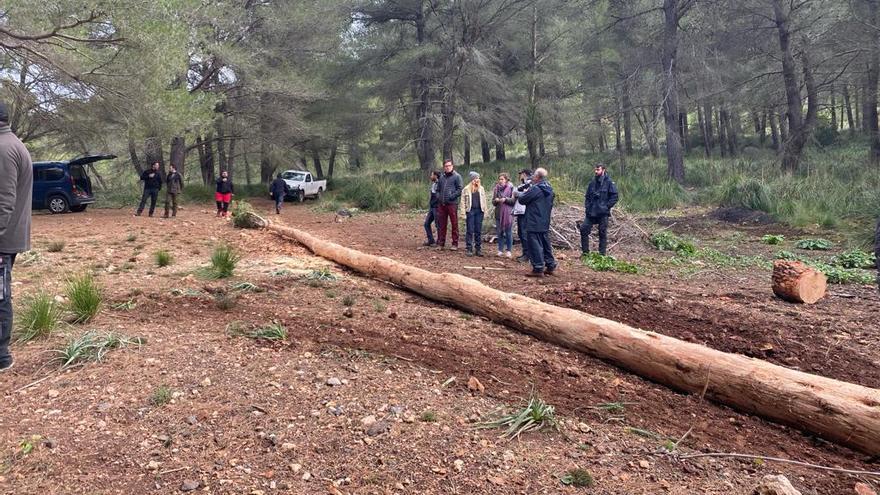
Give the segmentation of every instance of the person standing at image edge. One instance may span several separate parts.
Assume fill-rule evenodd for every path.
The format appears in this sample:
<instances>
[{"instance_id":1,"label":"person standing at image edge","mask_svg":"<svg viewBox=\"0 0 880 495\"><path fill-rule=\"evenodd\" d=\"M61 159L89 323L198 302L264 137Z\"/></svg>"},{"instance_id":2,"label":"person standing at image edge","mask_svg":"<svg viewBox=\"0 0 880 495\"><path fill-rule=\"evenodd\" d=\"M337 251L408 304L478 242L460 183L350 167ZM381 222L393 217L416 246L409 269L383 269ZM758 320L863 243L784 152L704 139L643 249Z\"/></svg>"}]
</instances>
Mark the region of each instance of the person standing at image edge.
<instances>
[{"instance_id":1,"label":"person standing at image edge","mask_svg":"<svg viewBox=\"0 0 880 495\"><path fill-rule=\"evenodd\" d=\"M9 370L13 364L13 357L9 351L13 322L12 287L12 270L17 253L31 250L31 218L33 179L34 174L30 155L27 149L10 128L7 106L0 101L0 371Z\"/></svg>"},{"instance_id":2,"label":"person standing at image edge","mask_svg":"<svg viewBox=\"0 0 880 495\"><path fill-rule=\"evenodd\" d=\"M147 199L150 198L150 206L148 214L151 218L154 214L155 208L159 192L162 186L162 179L159 162L154 162L148 170L143 171L140 177L140 181L144 183L142 196L137 210L134 216L141 216L146 204Z\"/></svg>"},{"instance_id":3,"label":"person standing at image edge","mask_svg":"<svg viewBox=\"0 0 880 495\"><path fill-rule=\"evenodd\" d=\"M611 210L616 204L619 196L616 186L609 176L605 164L599 163L594 168L595 178L589 182L585 195L585 218L580 228L582 255L589 255L589 238L593 225L598 225L598 250L601 255L606 255L608 222Z\"/></svg>"},{"instance_id":4,"label":"person standing at image edge","mask_svg":"<svg viewBox=\"0 0 880 495\"><path fill-rule=\"evenodd\" d=\"M224 217L228 216L228 211L234 192L234 187L232 182L229 178L228 172L224 170L221 172L221 176L217 179L216 186L215 200L217 205L217 217Z\"/></svg>"},{"instance_id":5,"label":"person standing at image edge","mask_svg":"<svg viewBox=\"0 0 880 495\"><path fill-rule=\"evenodd\" d=\"M522 249L522 253L517 259L517 261L524 262L529 261L527 234L525 228L525 217L526 207L516 199L514 203L512 214L516 220L518 236ZM523 193L531 186L531 181L532 171L529 169L524 169L519 172L520 185L515 189L515 195Z\"/></svg>"},{"instance_id":6,"label":"person standing at image edge","mask_svg":"<svg viewBox=\"0 0 880 495\"><path fill-rule=\"evenodd\" d=\"M182 191L183 186L182 177L178 171L176 165L172 163L166 178L166 195L164 209L164 218L169 218L169 210L172 217L176 217L178 206L178 196Z\"/></svg>"},{"instance_id":7,"label":"person standing at image edge","mask_svg":"<svg viewBox=\"0 0 880 495\"><path fill-rule=\"evenodd\" d=\"M275 202L275 206L276 214L280 214L283 203L286 196L290 192L290 187L282 177L280 172L270 185L270 193Z\"/></svg>"},{"instance_id":8,"label":"person standing at image edge","mask_svg":"<svg viewBox=\"0 0 880 495\"><path fill-rule=\"evenodd\" d=\"M463 197L460 205L459 214L466 217L466 256L476 256L482 257L482 230L483 220L488 209L487 199L485 190L481 184L480 174L474 171L468 172L471 181L464 189Z\"/></svg>"},{"instance_id":9,"label":"person standing at image edge","mask_svg":"<svg viewBox=\"0 0 880 495\"><path fill-rule=\"evenodd\" d=\"M459 233L457 213L463 187L462 178L454 169L454 165L452 159L446 159L443 165L443 173L439 176L438 184L439 204L437 208L438 233L437 248L442 250L445 245L447 229L447 222L451 222L451 250L457 250L459 242Z\"/></svg>"},{"instance_id":10,"label":"person standing at image edge","mask_svg":"<svg viewBox=\"0 0 880 495\"><path fill-rule=\"evenodd\" d=\"M539 278L547 275L553 275L557 268L557 263L554 257L548 234L549 230L555 193L547 180L547 171L543 168L537 168L532 177L532 185L526 192L519 195L519 201L526 206L525 221L525 227L527 232L532 269L526 276Z\"/></svg>"},{"instance_id":11,"label":"person standing at image edge","mask_svg":"<svg viewBox=\"0 0 880 495\"><path fill-rule=\"evenodd\" d=\"M429 208L424 221L424 227L426 235L426 240L423 245L428 247L435 246L436 244L432 229L432 225L437 226L437 209L439 205L439 187L438 183L440 175L440 172L432 170L430 178L431 184L429 194ZM438 229L438 236L439 234L439 227Z\"/></svg>"}]
</instances>

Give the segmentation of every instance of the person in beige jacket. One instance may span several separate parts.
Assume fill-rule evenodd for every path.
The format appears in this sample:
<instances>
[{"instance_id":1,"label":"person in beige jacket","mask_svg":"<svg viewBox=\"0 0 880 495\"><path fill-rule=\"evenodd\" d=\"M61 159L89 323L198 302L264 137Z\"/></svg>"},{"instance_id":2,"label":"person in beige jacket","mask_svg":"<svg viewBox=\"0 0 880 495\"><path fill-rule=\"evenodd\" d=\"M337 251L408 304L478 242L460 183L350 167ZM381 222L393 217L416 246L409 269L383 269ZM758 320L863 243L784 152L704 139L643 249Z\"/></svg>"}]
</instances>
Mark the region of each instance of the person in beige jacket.
<instances>
[{"instance_id":1,"label":"person in beige jacket","mask_svg":"<svg viewBox=\"0 0 880 495\"><path fill-rule=\"evenodd\" d=\"M8 347L10 342L13 323L13 313L11 283L11 272L17 254L30 250L33 173L32 161L29 152L10 127L7 106L0 101L0 371L8 370L13 364L13 359Z\"/></svg>"},{"instance_id":2,"label":"person in beige jacket","mask_svg":"<svg viewBox=\"0 0 880 495\"><path fill-rule=\"evenodd\" d=\"M466 218L466 253L468 257L474 255L482 257L482 227L484 218L489 212L489 204L485 190L481 184L480 179L480 175L476 171L471 171L469 175L471 182L464 187L461 196L461 200L459 208L459 216Z\"/></svg>"}]
</instances>

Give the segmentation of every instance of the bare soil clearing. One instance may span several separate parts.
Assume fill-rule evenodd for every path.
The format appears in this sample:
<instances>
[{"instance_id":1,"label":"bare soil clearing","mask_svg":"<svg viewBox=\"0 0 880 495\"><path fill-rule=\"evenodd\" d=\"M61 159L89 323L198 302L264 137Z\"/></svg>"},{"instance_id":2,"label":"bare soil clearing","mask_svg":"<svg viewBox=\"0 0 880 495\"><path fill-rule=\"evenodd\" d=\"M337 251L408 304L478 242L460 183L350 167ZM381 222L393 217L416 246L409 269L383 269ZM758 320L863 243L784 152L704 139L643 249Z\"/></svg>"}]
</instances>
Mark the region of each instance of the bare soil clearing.
<instances>
[{"instance_id":1,"label":"bare soil clearing","mask_svg":"<svg viewBox=\"0 0 880 495\"><path fill-rule=\"evenodd\" d=\"M21 392L16 390L56 371L48 362L64 336L15 347L17 363L2 385L9 406L0 412L0 447L7 462L0 484L3 493L176 493L187 480L210 493L576 493L582 490L563 486L558 479L574 466L588 469L598 481L590 493L749 493L763 474L787 474L803 493L851 493L857 478L780 465L721 459L682 461L662 452L661 445L693 428L681 450L747 452L857 469L880 470L857 454L773 424L673 392L594 360L331 266L341 278L334 282L308 282L300 275L329 264L299 247L263 232L237 231L206 209L189 208L173 221L129 217L129 213L102 211L35 218L35 239L40 260L16 268L16 295L26 294L41 286L60 295L64 275L93 267L113 303L134 300L132 311L106 309L92 324L64 330L75 335L90 327L146 337L143 348L113 351L104 362L57 374ZM494 286L725 350L759 356L777 363L874 387L880 386L878 337L880 301L869 288L845 287L811 308L773 300L767 272L707 272L686 280L596 273L565 259L562 275L535 284L520 276L525 266L500 258L464 258L464 254L421 249L421 216L405 214L359 215L342 223L307 206L285 207L282 221L362 251L385 255L437 271L458 271ZM498 440L496 431L472 430L474 420L500 407L518 404L533 388L560 411L564 433L532 434L513 442ZM191 274L210 257L213 244L226 239L245 254L233 281L207 281ZM228 323L259 327L275 319L291 332L285 343L265 343L226 334ZM236 293L235 307L222 312L211 295L220 292ZM151 255L161 247L173 252L175 263L158 269ZM387 421L387 431L368 437L363 418ZM173 402L160 406L151 399L163 384L174 392ZM36 434L46 439L27 455L21 454L19 442ZM485 385L486 395L472 394L465 385L472 375ZM243 280L255 284L262 292L234 292L229 287ZM68 243L61 253L47 253L45 245L61 238ZM599 404L622 402L625 408L610 413ZM421 421L424 412L436 412L437 422ZM478 264L507 271L461 269Z\"/></svg>"}]
</instances>

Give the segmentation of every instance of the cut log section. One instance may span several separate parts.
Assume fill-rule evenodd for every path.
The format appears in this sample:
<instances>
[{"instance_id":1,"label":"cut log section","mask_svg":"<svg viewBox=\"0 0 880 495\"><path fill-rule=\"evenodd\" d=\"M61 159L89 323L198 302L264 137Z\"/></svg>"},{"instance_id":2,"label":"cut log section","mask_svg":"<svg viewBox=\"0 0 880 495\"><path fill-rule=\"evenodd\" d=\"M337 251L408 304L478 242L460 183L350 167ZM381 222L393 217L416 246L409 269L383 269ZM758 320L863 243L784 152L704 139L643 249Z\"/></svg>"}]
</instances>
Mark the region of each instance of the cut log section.
<instances>
[{"instance_id":1,"label":"cut log section","mask_svg":"<svg viewBox=\"0 0 880 495\"><path fill-rule=\"evenodd\" d=\"M811 268L799 261L776 260L774 264L772 279L772 290L780 298L790 302L812 304L820 300L825 296L827 288L827 276Z\"/></svg>"},{"instance_id":2,"label":"cut log section","mask_svg":"<svg viewBox=\"0 0 880 495\"><path fill-rule=\"evenodd\" d=\"M575 310L555 306L530 298L497 290L465 276L448 273L435 273L386 258L367 254L320 239L300 230L268 223L266 229L300 243L316 254L371 277L392 283L430 299L455 306L532 335L542 340L586 353L656 382L684 392L699 393L705 389L706 397L749 414L755 414L798 428L871 455L880 455L880 390L809 374L740 355L726 353L652 332L642 330Z\"/></svg>"}]
</instances>

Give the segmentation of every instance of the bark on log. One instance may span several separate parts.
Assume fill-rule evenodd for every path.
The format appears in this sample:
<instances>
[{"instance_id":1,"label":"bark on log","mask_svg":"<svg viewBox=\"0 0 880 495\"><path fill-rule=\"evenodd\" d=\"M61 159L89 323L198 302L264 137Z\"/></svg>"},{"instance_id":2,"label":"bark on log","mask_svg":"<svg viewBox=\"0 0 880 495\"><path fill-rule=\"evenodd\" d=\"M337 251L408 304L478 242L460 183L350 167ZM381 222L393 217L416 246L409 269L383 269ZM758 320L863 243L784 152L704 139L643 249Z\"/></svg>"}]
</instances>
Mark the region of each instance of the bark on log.
<instances>
[{"instance_id":1,"label":"bark on log","mask_svg":"<svg viewBox=\"0 0 880 495\"><path fill-rule=\"evenodd\" d=\"M371 277L398 285L430 299L461 308L532 335L539 339L592 355L653 381L684 392L699 393L705 388L706 397L749 414L755 414L798 428L871 455L880 455L880 390L809 374L740 355L722 352L570 309L555 306L516 294L501 291L459 274L435 273L386 258L367 254L320 239L300 230L264 222L268 230L298 242L316 254Z\"/></svg>"},{"instance_id":2,"label":"bark on log","mask_svg":"<svg viewBox=\"0 0 880 495\"><path fill-rule=\"evenodd\" d=\"M776 296L790 302L812 304L825 297L827 286L827 277L823 274L798 261L776 260L774 264L774 268L772 276L772 288Z\"/></svg>"}]
</instances>

